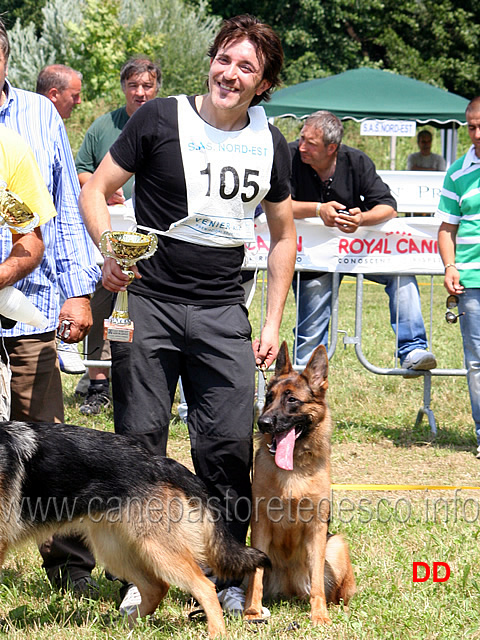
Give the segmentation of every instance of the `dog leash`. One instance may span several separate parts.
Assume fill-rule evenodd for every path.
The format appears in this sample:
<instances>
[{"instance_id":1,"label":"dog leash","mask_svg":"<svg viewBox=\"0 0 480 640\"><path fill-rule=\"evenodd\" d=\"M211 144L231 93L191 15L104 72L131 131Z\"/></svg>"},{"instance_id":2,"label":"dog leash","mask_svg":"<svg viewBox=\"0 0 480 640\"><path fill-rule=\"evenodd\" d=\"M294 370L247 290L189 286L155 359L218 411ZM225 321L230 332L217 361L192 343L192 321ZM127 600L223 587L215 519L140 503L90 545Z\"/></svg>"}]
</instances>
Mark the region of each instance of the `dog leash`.
<instances>
[{"instance_id":1,"label":"dog leash","mask_svg":"<svg viewBox=\"0 0 480 640\"><path fill-rule=\"evenodd\" d=\"M263 363L259 365L256 365L256 369L260 372L262 373L263 379L265 383L267 382L266 369L266 365Z\"/></svg>"}]
</instances>

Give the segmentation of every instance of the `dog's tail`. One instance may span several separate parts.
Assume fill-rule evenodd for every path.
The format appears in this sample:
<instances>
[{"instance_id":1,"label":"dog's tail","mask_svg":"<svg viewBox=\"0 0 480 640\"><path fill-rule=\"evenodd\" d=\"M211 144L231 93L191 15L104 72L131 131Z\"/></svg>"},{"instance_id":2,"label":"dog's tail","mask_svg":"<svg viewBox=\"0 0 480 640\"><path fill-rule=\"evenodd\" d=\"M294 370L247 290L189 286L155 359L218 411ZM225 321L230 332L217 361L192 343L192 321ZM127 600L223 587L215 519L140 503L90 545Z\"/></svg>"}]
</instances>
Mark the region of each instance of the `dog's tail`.
<instances>
[{"instance_id":1,"label":"dog's tail","mask_svg":"<svg viewBox=\"0 0 480 640\"><path fill-rule=\"evenodd\" d=\"M229 531L224 520L221 518L212 524L212 530L207 543L207 549L208 563L218 577L222 579L231 579L240 580L246 575L255 571L257 567L271 568L271 563L269 557L261 551L252 547L247 547L238 541Z\"/></svg>"}]
</instances>

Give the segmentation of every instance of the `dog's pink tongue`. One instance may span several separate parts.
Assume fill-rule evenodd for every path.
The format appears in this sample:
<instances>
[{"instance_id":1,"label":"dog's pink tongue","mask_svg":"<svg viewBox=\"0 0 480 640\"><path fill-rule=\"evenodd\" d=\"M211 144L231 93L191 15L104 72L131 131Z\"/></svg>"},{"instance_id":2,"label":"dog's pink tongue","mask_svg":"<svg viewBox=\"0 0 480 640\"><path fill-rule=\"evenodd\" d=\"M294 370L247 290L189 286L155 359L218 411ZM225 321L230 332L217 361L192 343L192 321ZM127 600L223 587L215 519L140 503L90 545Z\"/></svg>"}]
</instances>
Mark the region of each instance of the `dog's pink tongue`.
<instances>
[{"instance_id":1,"label":"dog's pink tongue","mask_svg":"<svg viewBox=\"0 0 480 640\"><path fill-rule=\"evenodd\" d=\"M293 458L296 436L294 427L285 433L276 435L276 445L275 462L277 466L285 470L293 470Z\"/></svg>"}]
</instances>

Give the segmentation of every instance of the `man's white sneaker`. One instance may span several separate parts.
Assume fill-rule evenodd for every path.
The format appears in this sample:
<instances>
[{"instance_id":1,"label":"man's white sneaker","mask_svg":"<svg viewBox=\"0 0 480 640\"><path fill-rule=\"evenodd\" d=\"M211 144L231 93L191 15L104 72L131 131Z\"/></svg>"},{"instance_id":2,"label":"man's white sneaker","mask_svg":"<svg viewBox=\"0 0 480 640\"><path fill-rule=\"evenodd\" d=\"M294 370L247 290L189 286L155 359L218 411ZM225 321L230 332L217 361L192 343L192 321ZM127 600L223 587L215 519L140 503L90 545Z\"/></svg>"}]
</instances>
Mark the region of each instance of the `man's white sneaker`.
<instances>
[{"instance_id":1,"label":"man's white sneaker","mask_svg":"<svg viewBox=\"0 0 480 640\"><path fill-rule=\"evenodd\" d=\"M434 354L424 349L415 349L408 353L404 360L403 359L402 367L406 369L417 370L430 370L436 368L437 364Z\"/></svg>"},{"instance_id":2,"label":"man's white sneaker","mask_svg":"<svg viewBox=\"0 0 480 640\"><path fill-rule=\"evenodd\" d=\"M187 424L188 422L188 406L186 402L182 402L180 403L179 403L177 408L178 414L183 423Z\"/></svg>"},{"instance_id":3,"label":"man's white sneaker","mask_svg":"<svg viewBox=\"0 0 480 640\"><path fill-rule=\"evenodd\" d=\"M239 587L232 586L218 592L217 596L224 612L234 616L242 616L245 605L245 592ZM262 607L262 618L269 618L271 614L269 610L265 607Z\"/></svg>"},{"instance_id":4,"label":"man's white sneaker","mask_svg":"<svg viewBox=\"0 0 480 640\"><path fill-rule=\"evenodd\" d=\"M57 341L57 350L59 361L61 371L68 374L83 374L87 370L79 353L77 344L66 343L62 341Z\"/></svg>"},{"instance_id":5,"label":"man's white sneaker","mask_svg":"<svg viewBox=\"0 0 480 640\"><path fill-rule=\"evenodd\" d=\"M137 587L133 584L128 584L124 596L119 608L120 615L130 615L134 613L141 604L141 596L139 591Z\"/></svg>"}]
</instances>

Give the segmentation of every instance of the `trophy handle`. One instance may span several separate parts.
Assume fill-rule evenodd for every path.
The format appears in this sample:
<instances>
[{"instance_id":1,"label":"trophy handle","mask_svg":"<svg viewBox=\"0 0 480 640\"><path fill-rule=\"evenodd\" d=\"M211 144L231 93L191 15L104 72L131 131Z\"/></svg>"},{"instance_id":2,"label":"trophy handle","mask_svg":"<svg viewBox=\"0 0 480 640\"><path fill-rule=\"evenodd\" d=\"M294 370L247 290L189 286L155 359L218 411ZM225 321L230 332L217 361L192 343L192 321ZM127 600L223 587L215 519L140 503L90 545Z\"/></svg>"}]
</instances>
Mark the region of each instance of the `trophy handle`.
<instances>
[{"instance_id":1,"label":"trophy handle","mask_svg":"<svg viewBox=\"0 0 480 640\"><path fill-rule=\"evenodd\" d=\"M32 212L32 219L28 223L21 226L14 225L8 222L5 223L11 231L15 231L18 234L26 234L30 232L37 227L40 219L38 213Z\"/></svg>"},{"instance_id":2,"label":"trophy handle","mask_svg":"<svg viewBox=\"0 0 480 640\"><path fill-rule=\"evenodd\" d=\"M31 211L28 205L16 194L8 190L6 182L0 180L0 226L7 226L13 232L20 234L27 234L37 227L40 219L39 214ZM21 222L22 219L27 221Z\"/></svg>"},{"instance_id":3,"label":"trophy handle","mask_svg":"<svg viewBox=\"0 0 480 640\"><path fill-rule=\"evenodd\" d=\"M146 259L152 256L155 252L157 248L158 244L158 238L156 234L154 233L148 233L149 240L150 240L148 249L146 253L142 255L140 259Z\"/></svg>"},{"instance_id":4,"label":"trophy handle","mask_svg":"<svg viewBox=\"0 0 480 640\"><path fill-rule=\"evenodd\" d=\"M107 230L102 233L101 238L99 243L99 247L101 254L105 257L111 257L117 259L115 255L112 251L108 249L108 244L107 244L110 240L110 231Z\"/></svg>"}]
</instances>

